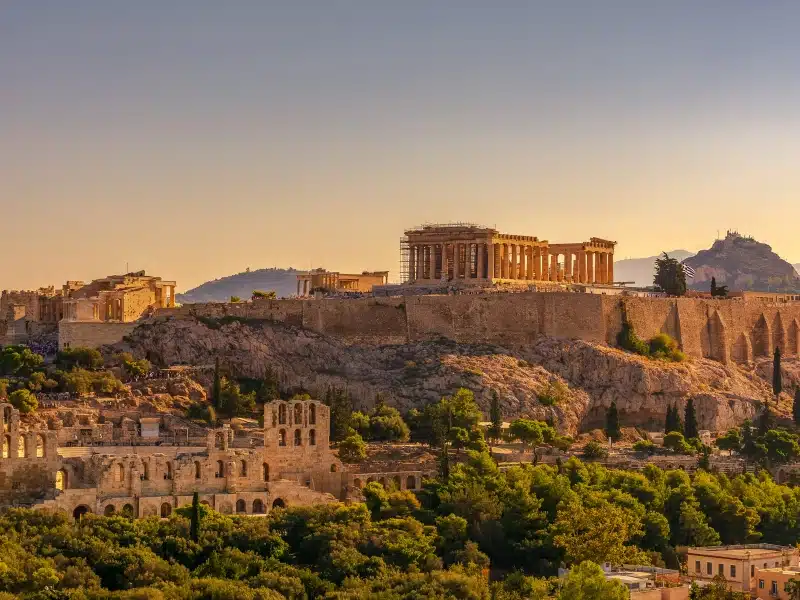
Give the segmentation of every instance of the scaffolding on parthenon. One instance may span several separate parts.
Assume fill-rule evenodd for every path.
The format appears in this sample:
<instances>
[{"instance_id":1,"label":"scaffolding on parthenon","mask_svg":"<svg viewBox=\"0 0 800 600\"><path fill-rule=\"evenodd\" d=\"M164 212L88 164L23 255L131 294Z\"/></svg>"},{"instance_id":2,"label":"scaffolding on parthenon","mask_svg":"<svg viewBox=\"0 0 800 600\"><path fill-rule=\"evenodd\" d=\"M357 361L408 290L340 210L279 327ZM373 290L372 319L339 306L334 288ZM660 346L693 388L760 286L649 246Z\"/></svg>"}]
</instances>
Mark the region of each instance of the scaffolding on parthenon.
<instances>
[{"instance_id":1,"label":"scaffolding on parthenon","mask_svg":"<svg viewBox=\"0 0 800 600\"><path fill-rule=\"evenodd\" d=\"M410 281L409 264L409 258L410 250L408 238L404 235L400 240L400 252L399 279L400 283L406 283Z\"/></svg>"}]
</instances>

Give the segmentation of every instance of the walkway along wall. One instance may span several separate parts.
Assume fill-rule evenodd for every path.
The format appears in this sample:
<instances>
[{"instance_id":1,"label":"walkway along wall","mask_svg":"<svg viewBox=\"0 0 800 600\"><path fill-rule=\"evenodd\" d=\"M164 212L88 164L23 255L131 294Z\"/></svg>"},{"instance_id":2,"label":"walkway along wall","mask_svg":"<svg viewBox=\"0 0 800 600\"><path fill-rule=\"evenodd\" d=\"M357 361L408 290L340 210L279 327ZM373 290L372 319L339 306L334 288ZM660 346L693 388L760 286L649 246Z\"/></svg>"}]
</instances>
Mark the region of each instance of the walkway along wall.
<instances>
[{"instance_id":1,"label":"walkway along wall","mask_svg":"<svg viewBox=\"0 0 800 600\"><path fill-rule=\"evenodd\" d=\"M788 355L797 355L800 349L800 303L771 303L762 301L646 298L551 292L525 293L445 296L418 296L379 298L305 300L261 300L248 303L222 304L196 304L158 311L155 318L234 318L250 320L267 320L304 328L357 344L397 344L445 338L464 343L529 344L542 335L614 344L625 314L639 336L646 339L662 331L677 339L688 356L712 358L721 362L747 362L758 356L770 356L777 345Z\"/></svg>"}]
</instances>

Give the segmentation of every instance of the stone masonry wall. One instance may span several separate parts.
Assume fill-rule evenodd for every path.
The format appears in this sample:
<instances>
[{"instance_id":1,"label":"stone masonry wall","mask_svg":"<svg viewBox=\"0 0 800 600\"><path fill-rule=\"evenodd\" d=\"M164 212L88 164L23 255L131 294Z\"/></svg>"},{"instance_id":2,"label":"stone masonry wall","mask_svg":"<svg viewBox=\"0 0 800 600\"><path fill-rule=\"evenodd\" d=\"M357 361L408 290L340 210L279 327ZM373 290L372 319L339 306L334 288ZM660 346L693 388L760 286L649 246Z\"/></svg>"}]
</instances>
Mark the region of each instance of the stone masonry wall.
<instances>
[{"instance_id":1,"label":"stone masonry wall","mask_svg":"<svg viewBox=\"0 0 800 600\"><path fill-rule=\"evenodd\" d=\"M116 343L120 341L136 327L138 323L113 323L79 322L61 321L59 324L58 343L59 350L68 347L90 347L95 348L103 345Z\"/></svg>"},{"instance_id":2,"label":"stone masonry wall","mask_svg":"<svg viewBox=\"0 0 800 600\"><path fill-rule=\"evenodd\" d=\"M158 311L157 318L235 318L273 321L304 328L352 343L367 344L393 344L445 338L464 343L527 344L542 335L614 344L625 316L640 337L647 339L662 331L677 339L688 356L716 359L721 362L746 362L758 356L770 356L777 345L790 356L800 353L800 303L773 303L762 301L622 297L561 292L441 296L416 296L381 298L306 300L265 300L249 303L223 304L197 304Z\"/></svg>"}]
</instances>

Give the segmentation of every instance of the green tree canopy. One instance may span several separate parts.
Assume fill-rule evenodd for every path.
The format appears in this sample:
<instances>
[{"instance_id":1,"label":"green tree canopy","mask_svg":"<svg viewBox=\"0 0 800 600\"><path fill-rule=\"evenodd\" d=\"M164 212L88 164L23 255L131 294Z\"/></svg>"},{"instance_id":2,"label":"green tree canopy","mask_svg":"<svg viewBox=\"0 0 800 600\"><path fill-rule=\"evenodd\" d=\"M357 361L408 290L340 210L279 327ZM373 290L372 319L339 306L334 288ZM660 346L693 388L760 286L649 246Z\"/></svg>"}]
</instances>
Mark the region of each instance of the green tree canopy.
<instances>
[{"instance_id":1,"label":"green tree canopy","mask_svg":"<svg viewBox=\"0 0 800 600\"><path fill-rule=\"evenodd\" d=\"M661 257L657 258L655 264L654 285L660 290L671 296L684 296L687 290L686 276L682 265L677 259L671 258L665 251Z\"/></svg>"}]
</instances>

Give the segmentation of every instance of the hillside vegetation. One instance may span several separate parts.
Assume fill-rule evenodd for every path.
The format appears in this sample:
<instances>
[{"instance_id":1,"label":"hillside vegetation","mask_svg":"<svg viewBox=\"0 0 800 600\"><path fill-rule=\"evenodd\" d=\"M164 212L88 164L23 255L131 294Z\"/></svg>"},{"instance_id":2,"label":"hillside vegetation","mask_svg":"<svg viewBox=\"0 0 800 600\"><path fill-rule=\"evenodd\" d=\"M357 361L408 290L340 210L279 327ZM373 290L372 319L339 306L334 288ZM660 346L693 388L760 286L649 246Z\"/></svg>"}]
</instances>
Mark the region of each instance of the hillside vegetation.
<instances>
[{"instance_id":1,"label":"hillside vegetation","mask_svg":"<svg viewBox=\"0 0 800 600\"><path fill-rule=\"evenodd\" d=\"M268 291L272 290L276 292L277 297L285 297L295 294L297 282L296 278L297 270L293 269L266 268L247 271L206 282L184 293L176 295L176 301L181 304L211 302L228 302L232 296L248 300L254 290Z\"/></svg>"}]
</instances>

